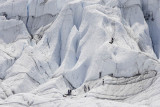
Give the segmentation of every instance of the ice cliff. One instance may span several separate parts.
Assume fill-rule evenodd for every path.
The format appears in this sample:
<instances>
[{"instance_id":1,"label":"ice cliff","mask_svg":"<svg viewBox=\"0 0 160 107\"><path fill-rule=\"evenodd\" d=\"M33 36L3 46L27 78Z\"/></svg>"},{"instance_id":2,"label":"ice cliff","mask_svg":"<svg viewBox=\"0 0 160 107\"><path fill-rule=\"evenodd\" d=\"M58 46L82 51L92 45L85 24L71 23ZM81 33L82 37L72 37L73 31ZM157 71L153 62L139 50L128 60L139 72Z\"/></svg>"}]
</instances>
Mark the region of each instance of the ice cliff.
<instances>
[{"instance_id":1,"label":"ice cliff","mask_svg":"<svg viewBox=\"0 0 160 107\"><path fill-rule=\"evenodd\" d=\"M159 56L160 54L160 23L159 19L160 15L160 0L0 0L0 106L5 107L24 107L28 106L35 107L67 107L106 107L110 106L117 107L135 107L139 106L146 107L159 107L160 95L160 74L159 76L160 68ZM72 90L72 95L68 96L64 95L68 93L68 90Z\"/></svg>"}]
</instances>

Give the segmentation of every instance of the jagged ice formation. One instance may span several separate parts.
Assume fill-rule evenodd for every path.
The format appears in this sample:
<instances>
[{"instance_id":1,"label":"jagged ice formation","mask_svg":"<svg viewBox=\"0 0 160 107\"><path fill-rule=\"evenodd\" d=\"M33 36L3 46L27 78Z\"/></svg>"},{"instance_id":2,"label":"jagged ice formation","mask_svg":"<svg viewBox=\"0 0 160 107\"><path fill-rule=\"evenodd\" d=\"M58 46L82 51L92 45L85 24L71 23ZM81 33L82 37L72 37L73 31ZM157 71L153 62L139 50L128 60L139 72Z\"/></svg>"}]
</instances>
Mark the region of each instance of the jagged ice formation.
<instances>
[{"instance_id":1,"label":"jagged ice formation","mask_svg":"<svg viewBox=\"0 0 160 107\"><path fill-rule=\"evenodd\" d=\"M159 85L160 78L159 73L160 69L159 54L159 27L159 11L160 5L159 0L28 0L1 0L0 3L0 106L5 107L21 107L25 106L40 107L51 107L56 106L64 107L68 106L73 107L85 106L90 107L102 107L106 106L121 107L134 107L138 106L147 107L145 106L158 107L160 104L158 103L160 96L159 92L160 83ZM64 97L68 90L68 89L72 90L72 95L70 96ZM101 78L98 77L101 72ZM84 91L84 87L88 88ZM111 42L113 37L113 44Z\"/></svg>"}]
</instances>

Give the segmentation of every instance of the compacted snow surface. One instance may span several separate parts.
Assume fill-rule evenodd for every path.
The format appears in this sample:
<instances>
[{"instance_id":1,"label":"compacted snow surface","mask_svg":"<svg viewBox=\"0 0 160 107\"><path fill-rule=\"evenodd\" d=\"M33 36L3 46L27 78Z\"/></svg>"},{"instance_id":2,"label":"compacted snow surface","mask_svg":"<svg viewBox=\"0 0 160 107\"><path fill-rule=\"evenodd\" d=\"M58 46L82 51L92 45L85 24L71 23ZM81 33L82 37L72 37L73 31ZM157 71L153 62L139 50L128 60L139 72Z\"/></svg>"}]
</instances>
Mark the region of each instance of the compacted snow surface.
<instances>
[{"instance_id":1,"label":"compacted snow surface","mask_svg":"<svg viewBox=\"0 0 160 107\"><path fill-rule=\"evenodd\" d=\"M0 0L0 107L138 107L160 107L160 64L159 60L160 52L160 0ZM72 90L70 95L68 95L68 90Z\"/></svg>"}]
</instances>

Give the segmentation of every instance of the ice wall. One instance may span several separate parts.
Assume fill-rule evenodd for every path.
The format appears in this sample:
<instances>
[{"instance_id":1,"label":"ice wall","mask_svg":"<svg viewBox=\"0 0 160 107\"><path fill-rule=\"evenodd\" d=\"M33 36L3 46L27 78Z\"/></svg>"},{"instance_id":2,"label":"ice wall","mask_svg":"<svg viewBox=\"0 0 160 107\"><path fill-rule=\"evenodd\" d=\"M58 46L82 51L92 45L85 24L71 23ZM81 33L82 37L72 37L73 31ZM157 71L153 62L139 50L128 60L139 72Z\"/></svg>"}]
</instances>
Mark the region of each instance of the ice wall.
<instances>
[{"instance_id":1,"label":"ice wall","mask_svg":"<svg viewBox=\"0 0 160 107\"><path fill-rule=\"evenodd\" d=\"M160 57L160 34L159 36L160 32L160 19L159 21L160 17L160 0L142 0L143 6L144 15L147 13L151 14L151 16L147 22L149 27L150 33L151 39L152 37L153 47L155 52L158 58ZM152 13L153 15L153 19L155 20L152 20Z\"/></svg>"},{"instance_id":2,"label":"ice wall","mask_svg":"<svg viewBox=\"0 0 160 107\"><path fill-rule=\"evenodd\" d=\"M27 17L27 0L18 0L16 1L8 0L6 1L2 1L0 7L0 13L6 12L8 16L6 20L4 16L0 16L1 22L0 26L7 28L1 30L4 36L0 36L1 41L0 48L1 59L0 62L1 71L0 92L0 105L6 106L12 103L16 106L48 106L66 106L75 100L76 102L73 106L80 103L78 101L85 102L84 98L94 101L98 99L121 100L131 102L131 103L144 101L146 96L153 96L160 91L156 90L151 94L152 86L158 86L159 78L160 64L154 53L147 23L146 23L142 9L146 6L144 1L142 4L139 0L70 0L49 0L46 2L43 0L33 0L28 9L29 13ZM34 36L33 45L28 41L30 40L28 32L25 27L25 24L28 17L28 28ZM73 90L73 95L66 98L64 97L68 89ZM95 106L103 106L103 103L108 100L103 101L95 104ZM84 91L84 84L88 88L86 94ZM135 96L134 101L129 99ZM104 78L104 85L101 84ZM14 29L10 29L12 24ZM111 42L113 37L114 39L112 44ZM94 103L88 103L89 106ZM142 92L144 96L140 96Z\"/></svg>"}]
</instances>

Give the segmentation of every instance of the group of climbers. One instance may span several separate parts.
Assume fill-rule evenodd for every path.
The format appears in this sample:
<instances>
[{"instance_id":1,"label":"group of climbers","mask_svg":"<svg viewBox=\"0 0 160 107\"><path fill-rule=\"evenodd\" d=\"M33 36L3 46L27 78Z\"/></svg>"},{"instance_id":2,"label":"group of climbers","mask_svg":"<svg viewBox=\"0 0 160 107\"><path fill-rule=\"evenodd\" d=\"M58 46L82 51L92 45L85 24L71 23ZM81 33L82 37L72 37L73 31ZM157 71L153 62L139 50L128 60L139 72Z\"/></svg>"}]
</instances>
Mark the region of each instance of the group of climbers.
<instances>
[{"instance_id":1,"label":"group of climbers","mask_svg":"<svg viewBox=\"0 0 160 107\"><path fill-rule=\"evenodd\" d=\"M72 90L69 89L67 94L64 94L63 97L66 97L72 95Z\"/></svg>"},{"instance_id":2,"label":"group of climbers","mask_svg":"<svg viewBox=\"0 0 160 107\"><path fill-rule=\"evenodd\" d=\"M5 16L7 20L8 16L6 12L2 12L2 16ZM29 11L28 13L29 9L29 5L28 7L29 3L28 2L27 6L28 12L27 10L27 15L29 15ZM43 5L49 0L45 0L40 4L44 4ZM20 16L18 14L17 19L20 19ZM33 0L29 0L31 1Z\"/></svg>"},{"instance_id":3,"label":"group of climbers","mask_svg":"<svg viewBox=\"0 0 160 107\"><path fill-rule=\"evenodd\" d=\"M84 87L84 90L85 94L86 92L90 91L90 86L88 85L89 86L84 85L83 89ZM69 96L72 95L72 90L69 89L67 94L63 95L63 97ZM102 76L102 72L99 72L99 80ZM102 85L104 85L104 78L102 81Z\"/></svg>"},{"instance_id":4,"label":"group of climbers","mask_svg":"<svg viewBox=\"0 0 160 107\"><path fill-rule=\"evenodd\" d=\"M147 11L144 15L145 20L148 21L149 20L154 21L153 12L149 11Z\"/></svg>"},{"instance_id":5,"label":"group of climbers","mask_svg":"<svg viewBox=\"0 0 160 107\"><path fill-rule=\"evenodd\" d=\"M85 92L90 91L90 86L86 87L86 85L84 85L84 92L87 93Z\"/></svg>"}]
</instances>

